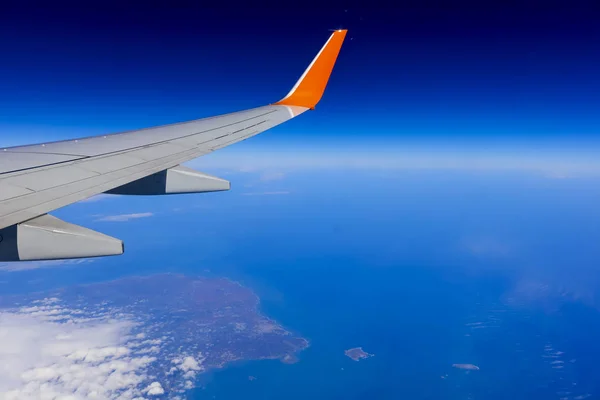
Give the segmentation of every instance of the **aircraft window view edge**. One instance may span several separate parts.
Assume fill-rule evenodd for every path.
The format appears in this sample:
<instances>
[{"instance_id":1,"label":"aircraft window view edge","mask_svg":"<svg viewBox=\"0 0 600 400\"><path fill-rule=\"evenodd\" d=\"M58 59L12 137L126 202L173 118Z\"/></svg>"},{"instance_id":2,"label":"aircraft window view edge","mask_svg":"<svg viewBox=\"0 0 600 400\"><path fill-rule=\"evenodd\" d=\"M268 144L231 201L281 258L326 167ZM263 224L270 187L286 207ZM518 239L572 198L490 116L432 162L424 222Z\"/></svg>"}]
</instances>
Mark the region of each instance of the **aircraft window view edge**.
<instances>
[{"instance_id":1,"label":"aircraft window view edge","mask_svg":"<svg viewBox=\"0 0 600 400\"><path fill-rule=\"evenodd\" d=\"M579 400L600 398L600 268L600 215L595 211L600 193L600 96L597 11L593 4L439 2L385 4L339 1L290 9L285 5L176 2L79 4L9 4L0 15L3 58L0 73L0 400L272 399L536 399Z\"/></svg>"}]
</instances>

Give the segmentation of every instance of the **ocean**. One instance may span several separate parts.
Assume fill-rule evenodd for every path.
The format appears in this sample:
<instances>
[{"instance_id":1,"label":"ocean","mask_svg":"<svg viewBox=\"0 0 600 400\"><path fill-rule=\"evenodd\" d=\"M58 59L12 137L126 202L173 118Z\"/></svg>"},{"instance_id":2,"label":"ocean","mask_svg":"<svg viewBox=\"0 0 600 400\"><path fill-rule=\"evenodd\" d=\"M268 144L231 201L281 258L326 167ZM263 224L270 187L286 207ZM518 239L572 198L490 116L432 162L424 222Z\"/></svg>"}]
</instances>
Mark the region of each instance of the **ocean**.
<instances>
[{"instance_id":1,"label":"ocean","mask_svg":"<svg viewBox=\"0 0 600 400\"><path fill-rule=\"evenodd\" d=\"M600 331L598 302L597 242L600 238L594 200L600 193L586 181L566 181L508 174L365 171L320 173L299 173L269 188L265 195L246 196L242 180L237 192L153 199L151 210L147 199L129 198L124 211L122 199L75 205L64 211L66 219L126 240L126 255L85 264L10 273L4 291L29 290L163 272L232 278L255 291L261 299L260 311L310 342L310 347L300 353L298 362L290 365L271 360L241 362L198 376L197 387L188 393L189 398L330 399L561 399L578 400L600 396L600 388L595 378L600 372L594 358L600 351L596 338ZM104 224L89 217L92 208L104 214L155 211L153 217L124 224ZM344 350L358 346L375 356L355 362L344 355ZM459 369L453 364L474 364L479 370Z\"/></svg>"}]
</instances>

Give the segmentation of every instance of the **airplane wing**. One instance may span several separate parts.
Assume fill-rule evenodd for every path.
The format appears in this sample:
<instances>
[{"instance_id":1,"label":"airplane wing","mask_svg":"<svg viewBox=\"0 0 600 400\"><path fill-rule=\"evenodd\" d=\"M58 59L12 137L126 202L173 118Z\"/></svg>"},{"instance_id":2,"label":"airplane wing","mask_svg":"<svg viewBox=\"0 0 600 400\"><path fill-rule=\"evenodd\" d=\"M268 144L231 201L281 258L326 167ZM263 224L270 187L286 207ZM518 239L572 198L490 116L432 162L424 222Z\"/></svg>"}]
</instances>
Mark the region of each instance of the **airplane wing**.
<instances>
[{"instance_id":1,"label":"airplane wing","mask_svg":"<svg viewBox=\"0 0 600 400\"><path fill-rule=\"evenodd\" d=\"M0 261L41 260L89 257L123 254L123 243L119 240L80 226L74 225L47 214L54 210L101 193L148 195L209 192L229 189L229 182L179 165L180 164L256 135L314 108L322 96L346 34L346 29L334 32L287 96L278 102L261 107L208 118L138 130L86 138L7 148L0 148Z\"/></svg>"}]
</instances>

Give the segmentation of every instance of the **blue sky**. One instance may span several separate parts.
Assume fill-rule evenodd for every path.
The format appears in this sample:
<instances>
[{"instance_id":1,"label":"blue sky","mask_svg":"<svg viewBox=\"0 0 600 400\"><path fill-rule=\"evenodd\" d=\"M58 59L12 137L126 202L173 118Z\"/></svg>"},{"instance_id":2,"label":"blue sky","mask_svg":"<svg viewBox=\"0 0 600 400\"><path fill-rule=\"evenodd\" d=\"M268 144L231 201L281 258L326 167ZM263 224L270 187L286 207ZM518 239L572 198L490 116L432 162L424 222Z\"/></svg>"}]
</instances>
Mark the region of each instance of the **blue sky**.
<instances>
[{"instance_id":1,"label":"blue sky","mask_svg":"<svg viewBox=\"0 0 600 400\"><path fill-rule=\"evenodd\" d=\"M521 147L534 151L550 148L559 151L566 146L576 151L598 147L597 140L600 83L596 78L600 60L595 47L600 34L592 8L530 2L500 5L459 2L451 6L436 2L421 2L393 8L358 2L335 2L317 7L262 7L226 4L205 7L191 3L115 5L105 2L96 7L7 7L0 22L3 61L0 67L0 140L7 145L124 130L212 115L266 104L284 96L326 39L330 28L346 27L350 31L325 96L315 111L270 133L264 144L296 145L300 142L314 143L317 149L327 141L341 147L358 145L403 147L409 144L424 148L472 148L485 153Z\"/></svg>"},{"instance_id":2,"label":"blue sky","mask_svg":"<svg viewBox=\"0 0 600 400\"><path fill-rule=\"evenodd\" d=\"M190 162L189 166L232 180L232 191L199 195L143 197L101 196L55 211L56 216L124 240L127 249L123 256L79 261L0 265L0 289L7 294L158 272L213 273L237 279L257 290L269 315L309 334L332 322L330 316L303 322L301 317L340 303L341 325L323 330L332 336L319 345L337 353L344 332L363 331L363 338L347 346L363 345L373 326L354 314L362 309L347 306L364 289L378 293L373 298L401 311L412 307L388 300L398 294L397 282L416 291L424 289L432 309L440 298L438 281L448 285L447 299L472 303L487 296L524 308L556 310L567 299L593 306L594 318L600 303L597 264L600 214L596 212L600 189L599 98L598 14L583 3L560 6L550 2L488 3L419 1L392 8L370 2L280 3L262 6L227 3L202 5L190 2L113 4L107 1L73 6L18 4L3 7L0 17L0 142L4 146L121 131L213 115L266 104L285 95L335 27L350 29L324 98L315 110L244 142ZM587 316L567 326L593 336ZM381 318L381 307L361 308L387 328L391 319ZM595 360L589 361L587 382L595 388ZM585 346L594 341L568 331L568 337ZM353 297L338 296L332 287L348 288ZM318 289L336 301L322 304ZM413 338L428 338L426 330L418 330ZM364 349L378 354L374 361L385 358L384 351ZM423 356L421 347L406 341L410 347ZM398 381L422 385L418 378ZM465 288L478 296L463 298ZM580 354L594 354L592 345ZM408 362L411 372L423 371Z\"/></svg>"}]
</instances>

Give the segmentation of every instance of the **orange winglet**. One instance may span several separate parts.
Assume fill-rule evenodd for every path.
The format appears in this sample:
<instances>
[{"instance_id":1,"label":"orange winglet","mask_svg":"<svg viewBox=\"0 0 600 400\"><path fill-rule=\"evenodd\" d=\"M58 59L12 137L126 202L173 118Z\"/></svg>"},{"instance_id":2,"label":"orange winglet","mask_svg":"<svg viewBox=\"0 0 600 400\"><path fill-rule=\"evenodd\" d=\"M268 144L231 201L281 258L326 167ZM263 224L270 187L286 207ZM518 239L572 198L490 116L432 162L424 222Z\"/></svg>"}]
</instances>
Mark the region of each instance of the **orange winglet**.
<instances>
[{"instance_id":1,"label":"orange winglet","mask_svg":"<svg viewBox=\"0 0 600 400\"><path fill-rule=\"evenodd\" d=\"M285 98L273 104L280 105L299 106L314 109L315 105L320 101L339 53L346 34L348 30L336 30L333 33L320 51L292 89Z\"/></svg>"}]
</instances>

